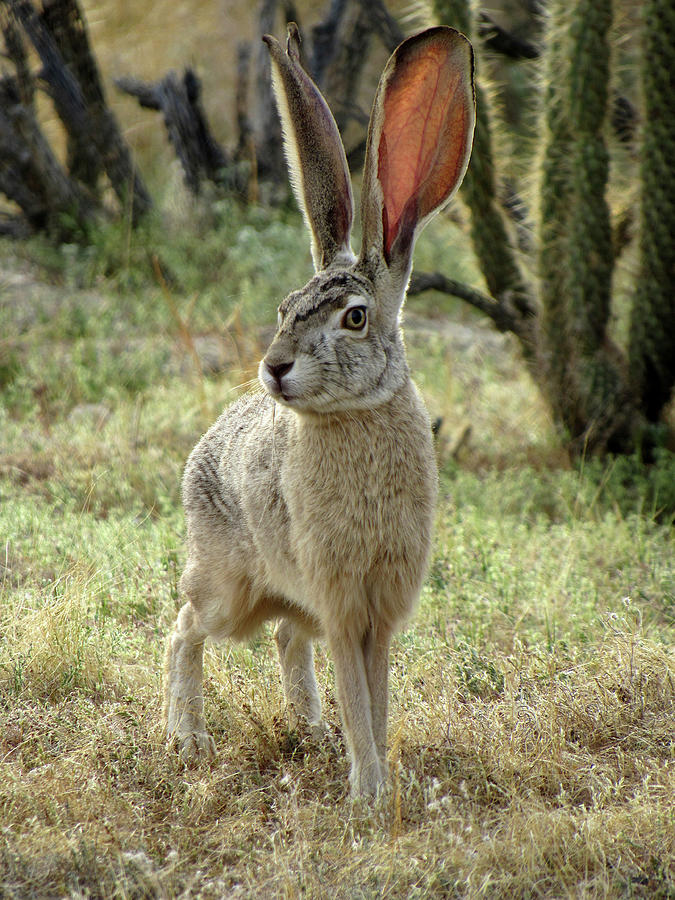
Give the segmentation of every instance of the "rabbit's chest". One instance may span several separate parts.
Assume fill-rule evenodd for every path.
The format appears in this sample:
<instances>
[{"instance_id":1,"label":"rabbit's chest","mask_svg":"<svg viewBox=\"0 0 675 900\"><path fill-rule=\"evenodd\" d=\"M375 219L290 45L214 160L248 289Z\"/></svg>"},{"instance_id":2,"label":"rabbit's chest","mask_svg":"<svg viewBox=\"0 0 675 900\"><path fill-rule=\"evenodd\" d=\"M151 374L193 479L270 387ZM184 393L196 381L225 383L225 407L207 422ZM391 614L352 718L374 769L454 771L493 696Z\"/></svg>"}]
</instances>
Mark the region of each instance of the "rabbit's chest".
<instances>
[{"instance_id":1,"label":"rabbit's chest","mask_svg":"<svg viewBox=\"0 0 675 900\"><path fill-rule=\"evenodd\" d=\"M401 568L422 569L426 561L436 492L436 475L432 445L426 421L412 419L406 433L354 427L351 433L312 435L289 456L284 484L294 550L304 570L334 573L363 580L378 572L388 581L393 577L390 568L400 573Z\"/></svg>"}]
</instances>

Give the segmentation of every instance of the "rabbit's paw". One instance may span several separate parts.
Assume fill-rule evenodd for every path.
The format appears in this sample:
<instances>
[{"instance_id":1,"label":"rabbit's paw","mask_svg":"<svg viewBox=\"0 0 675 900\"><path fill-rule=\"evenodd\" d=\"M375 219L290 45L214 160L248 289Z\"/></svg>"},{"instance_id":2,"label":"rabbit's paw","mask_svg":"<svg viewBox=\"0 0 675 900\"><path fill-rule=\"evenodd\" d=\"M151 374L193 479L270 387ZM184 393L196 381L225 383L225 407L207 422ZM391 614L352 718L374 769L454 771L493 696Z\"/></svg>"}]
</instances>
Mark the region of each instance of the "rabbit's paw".
<instances>
[{"instance_id":1,"label":"rabbit's paw","mask_svg":"<svg viewBox=\"0 0 675 900\"><path fill-rule=\"evenodd\" d=\"M320 720L317 722L308 724L309 735L312 741L318 744L336 745L336 738L334 733L324 720Z\"/></svg>"},{"instance_id":2,"label":"rabbit's paw","mask_svg":"<svg viewBox=\"0 0 675 900\"><path fill-rule=\"evenodd\" d=\"M371 762L373 763L362 765L354 765L350 774L351 794L353 800L359 800L374 799L383 794L386 787L386 776L383 772L379 762Z\"/></svg>"},{"instance_id":3,"label":"rabbit's paw","mask_svg":"<svg viewBox=\"0 0 675 900\"><path fill-rule=\"evenodd\" d=\"M310 722L302 716L296 723L296 730L299 736L302 741L308 741L314 744L321 744L325 741L330 741L333 736L330 728L323 719L315 722Z\"/></svg>"},{"instance_id":4,"label":"rabbit's paw","mask_svg":"<svg viewBox=\"0 0 675 900\"><path fill-rule=\"evenodd\" d=\"M204 731L178 735L174 735L171 741L177 749L182 762L187 765L193 765L203 760L209 760L215 758L216 754L215 743L211 735Z\"/></svg>"}]
</instances>

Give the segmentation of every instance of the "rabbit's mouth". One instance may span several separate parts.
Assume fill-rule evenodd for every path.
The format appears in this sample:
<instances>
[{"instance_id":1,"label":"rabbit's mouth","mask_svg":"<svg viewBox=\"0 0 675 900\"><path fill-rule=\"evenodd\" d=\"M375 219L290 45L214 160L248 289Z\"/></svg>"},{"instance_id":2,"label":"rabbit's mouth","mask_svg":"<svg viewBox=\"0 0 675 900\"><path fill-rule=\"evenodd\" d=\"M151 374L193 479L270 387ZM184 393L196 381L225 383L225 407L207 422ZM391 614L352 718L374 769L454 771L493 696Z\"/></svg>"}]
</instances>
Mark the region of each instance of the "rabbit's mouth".
<instances>
[{"instance_id":1,"label":"rabbit's mouth","mask_svg":"<svg viewBox=\"0 0 675 900\"><path fill-rule=\"evenodd\" d=\"M335 399L331 396L325 396L313 394L311 396L305 391L284 384L280 385L269 380L261 377L262 384L269 395L278 403L291 409L297 413L323 413L335 411L336 407Z\"/></svg>"},{"instance_id":2,"label":"rabbit's mouth","mask_svg":"<svg viewBox=\"0 0 675 900\"><path fill-rule=\"evenodd\" d=\"M275 401L283 403L289 406L293 406L298 399L297 395L287 389L283 389L274 384L271 385L265 382L263 382L265 389Z\"/></svg>"},{"instance_id":3,"label":"rabbit's mouth","mask_svg":"<svg viewBox=\"0 0 675 900\"><path fill-rule=\"evenodd\" d=\"M259 379L266 391L277 401L293 407L300 398L300 394L293 386L294 377L295 361L273 362L266 358L261 361L259 368Z\"/></svg>"},{"instance_id":4,"label":"rabbit's mouth","mask_svg":"<svg viewBox=\"0 0 675 900\"><path fill-rule=\"evenodd\" d=\"M292 407L297 404L299 398L295 395L289 391L284 390L277 393L271 393L274 399L285 404L286 405Z\"/></svg>"}]
</instances>

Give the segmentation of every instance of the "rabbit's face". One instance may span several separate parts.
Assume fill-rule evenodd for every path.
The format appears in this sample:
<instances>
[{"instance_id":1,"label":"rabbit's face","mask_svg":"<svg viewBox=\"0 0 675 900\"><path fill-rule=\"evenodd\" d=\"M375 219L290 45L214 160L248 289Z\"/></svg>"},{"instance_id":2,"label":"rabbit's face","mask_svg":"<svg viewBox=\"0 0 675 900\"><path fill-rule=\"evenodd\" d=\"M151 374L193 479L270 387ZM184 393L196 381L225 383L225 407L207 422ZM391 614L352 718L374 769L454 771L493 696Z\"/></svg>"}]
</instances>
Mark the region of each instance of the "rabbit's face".
<instances>
[{"instance_id":1,"label":"rabbit's face","mask_svg":"<svg viewBox=\"0 0 675 900\"><path fill-rule=\"evenodd\" d=\"M397 322L384 323L379 315L371 280L352 271L339 270L317 274L304 288L288 295L279 307L278 331L259 368L259 377L264 387L274 399L300 412L325 413L371 407L390 398L407 376L405 357Z\"/></svg>"}]
</instances>

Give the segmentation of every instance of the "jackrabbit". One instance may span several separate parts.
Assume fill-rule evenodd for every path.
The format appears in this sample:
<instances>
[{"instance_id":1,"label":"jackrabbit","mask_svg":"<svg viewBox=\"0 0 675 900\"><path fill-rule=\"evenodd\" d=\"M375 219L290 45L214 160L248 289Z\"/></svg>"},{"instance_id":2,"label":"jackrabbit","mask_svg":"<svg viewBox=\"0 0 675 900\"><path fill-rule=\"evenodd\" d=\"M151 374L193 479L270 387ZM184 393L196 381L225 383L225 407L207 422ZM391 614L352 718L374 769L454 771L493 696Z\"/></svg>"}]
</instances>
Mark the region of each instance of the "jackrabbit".
<instances>
[{"instance_id":1,"label":"jackrabbit","mask_svg":"<svg viewBox=\"0 0 675 900\"><path fill-rule=\"evenodd\" d=\"M374 795L385 783L389 648L392 635L415 606L427 565L437 482L428 415L410 377L398 319L410 276L414 240L427 221L456 192L469 162L474 123L472 47L462 35L449 27L434 27L404 41L390 58L381 78L371 116L362 189L362 252L357 259L350 247L353 204L345 152L328 106L300 64L297 28L290 24L286 51L272 36L263 37L271 54L273 82L293 187L309 228L316 276L278 306L278 330L258 370L264 391L247 395L228 408L198 443L187 461L183 484L189 554L180 585L185 601L168 642L165 677L166 734L185 758L216 752L203 718L202 663L204 639L246 638L266 619L278 619L275 634L288 710L320 735L323 726L313 662L313 637L324 636L333 657L340 710L351 762L350 782L353 796Z\"/></svg>"}]
</instances>

